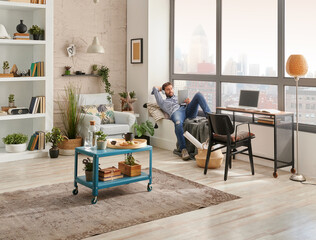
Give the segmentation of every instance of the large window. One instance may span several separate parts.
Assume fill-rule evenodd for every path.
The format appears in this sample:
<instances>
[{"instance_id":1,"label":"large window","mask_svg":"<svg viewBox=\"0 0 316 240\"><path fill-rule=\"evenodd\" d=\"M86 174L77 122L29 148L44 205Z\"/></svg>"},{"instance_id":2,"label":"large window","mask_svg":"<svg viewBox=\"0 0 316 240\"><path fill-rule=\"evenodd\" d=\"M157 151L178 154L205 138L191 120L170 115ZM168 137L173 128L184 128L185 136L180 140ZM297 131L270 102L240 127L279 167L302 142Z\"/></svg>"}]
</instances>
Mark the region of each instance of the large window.
<instances>
[{"instance_id":1,"label":"large window","mask_svg":"<svg viewBox=\"0 0 316 240\"><path fill-rule=\"evenodd\" d=\"M277 0L222 0L222 15L222 75L259 76L277 76Z\"/></svg>"},{"instance_id":2,"label":"large window","mask_svg":"<svg viewBox=\"0 0 316 240\"><path fill-rule=\"evenodd\" d=\"M216 0L175 0L175 8L174 19L175 23L174 38L174 72L177 73L200 74L215 74L216 72L216 28Z\"/></svg>"},{"instance_id":3,"label":"large window","mask_svg":"<svg viewBox=\"0 0 316 240\"><path fill-rule=\"evenodd\" d=\"M316 5L316 0L286 0L285 3L285 60L292 54L303 54L307 61L309 67L307 75L304 77L312 78L316 78L316 33L313 26L316 26L316 17L315 13Z\"/></svg>"},{"instance_id":4,"label":"large window","mask_svg":"<svg viewBox=\"0 0 316 240\"><path fill-rule=\"evenodd\" d=\"M267 85L255 84L233 83L222 83L222 88L221 86L222 92L222 106L233 105L238 105L239 102L240 90L258 90L260 91L258 104L258 108L265 109L276 109L278 108L277 89L278 89L276 85Z\"/></svg>"},{"instance_id":5,"label":"large window","mask_svg":"<svg viewBox=\"0 0 316 240\"><path fill-rule=\"evenodd\" d=\"M215 111L216 107L216 83L214 82L200 81L193 81L175 80L174 82L174 86L175 92L177 95L177 91L187 89L188 91L188 96L192 101L192 99L196 92L201 92L204 96L211 110L211 111Z\"/></svg>"}]
</instances>

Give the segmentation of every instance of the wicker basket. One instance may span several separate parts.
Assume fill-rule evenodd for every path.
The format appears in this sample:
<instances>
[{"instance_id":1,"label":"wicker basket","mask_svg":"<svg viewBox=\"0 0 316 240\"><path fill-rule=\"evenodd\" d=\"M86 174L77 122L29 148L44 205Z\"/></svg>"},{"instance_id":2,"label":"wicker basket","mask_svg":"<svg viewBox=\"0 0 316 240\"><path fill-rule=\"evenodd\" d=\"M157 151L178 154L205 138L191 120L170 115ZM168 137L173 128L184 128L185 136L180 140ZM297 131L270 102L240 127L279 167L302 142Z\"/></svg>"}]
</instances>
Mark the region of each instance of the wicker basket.
<instances>
[{"instance_id":1,"label":"wicker basket","mask_svg":"<svg viewBox=\"0 0 316 240\"><path fill-rule=\"evenodd\" d=\"M211 153L210 160L208 166L209 169L215 169L221 167L221 166L223 159L223 155L220 149ZM197 165L202 168L206 167L205 166L207 151L207 149L198 149L198 153L195 157Z\"/></svg>"},{"instance_id":2,"label":"wicker basket","mask_svg":"<svg viewBox=\"0 0 316 240\"><path fill-rule=\"evenodd\" d=\"M68 156L70 155L74 155L75 153L75 148L78 147L82 146L82 138L80 137L75 138L77 139L70 139L64 138L64 139L58 146L58 147L60 150L60 155Z\"/></svg>"},{"instance_id":3,"label":"wicker basket","mask_svg":"<svg viewBox=\"0 0 316 240\"><path fill-rule=\"evenodd\" d=\"M141 165L137 164L132 166L128 165L126 165L123 161L118 163L118 167L121 171L122 174L132 177L141 175Z\"/></svg>"}]
</instances>

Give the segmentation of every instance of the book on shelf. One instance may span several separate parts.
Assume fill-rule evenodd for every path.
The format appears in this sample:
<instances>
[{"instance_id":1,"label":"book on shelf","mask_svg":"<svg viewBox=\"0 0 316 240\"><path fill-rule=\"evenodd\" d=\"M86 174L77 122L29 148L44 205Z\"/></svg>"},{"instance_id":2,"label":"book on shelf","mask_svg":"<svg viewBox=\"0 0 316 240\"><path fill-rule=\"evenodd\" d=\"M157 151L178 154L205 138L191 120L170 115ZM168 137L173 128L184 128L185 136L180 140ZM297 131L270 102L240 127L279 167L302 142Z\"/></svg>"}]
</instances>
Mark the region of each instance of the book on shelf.
<instances>
[{"instance_id":1,"label":"book on shelf","mask_svg":"<svg viewBox=\"0 0 316 240\"><path fill-rule=\"evenodd\" d=\"M99 170L99 177L104 178L110 177L113 176L117 176L121 175L121 170L113 166L111 167L110 167L102 169Z\"/></svg>"},{"instance_id":2,"label":"book on shelf","mask_svg":"<svg viewBox=\"0 0 316 240\"><path fill-rule=\"evenodd\" d=\"M38 139L39 135L35 134L33 134L30 139L27 149L27 150L32 151L34 151L37 143L38 141Z\"/></svg>"},{"instance_id":3,"label":"book on shelf","mask_svg":"<svg viewBox=\"0 0 316 240\"><path fill-rule=\"evenodd\" d=\"M32 63L31 66L30 70L31 76L32 77L37 77L44 76L44 62L34 62L36 63Z\"/></svg>"},{"instance_id":4,"label":"book on shelf","mask_svg":"<svg viewBox=\"0 0 316 240\"><path fill-rule=\"evenodd\" d=\"M14 34L13 39L16 40L30 40L30 35L27 33L14 33L13 36Z\"/></svg>"},{"instance_id":5,"label":"book on shelf","mask_svg":"<svg viewBox=\"0 0 316 240\"><path fill-rule=\"evenodd\" d=\"M28 2L35 4L46 4L46 0L28 0Z\"/></svg>"},{"instance_id":6,"label":"book on shelf","mask_svg":"<svg viewBox=\"0 0 316 240\"><path fill-rule=\"evenodd\" d=\"M41 131L36 131L31 137L28 145L27 150L32 151L37 150L41 150L45 149L45 132Z\"/></svg>"},{"instance_id":7,"label":"book on shelf","mask_svg":"<svg viewBox=\"0 0 316 240\"><path fill-rule=\"evenodd\" d=\"M117 179L123 178L123 174L119 175L106 177L103 177L99 176L99 181L109 181Z\"/></svg>"},{"instance_id":8,"label":"book on shelf","mask_svg":"<svg viewBox=\"0 0 316 240\"><path fill-rule=\"evenodd\" d=\"M31 100L29 108L29 113L33 114L40 113L45 113L46 111L46 100L45 96L38 96L36 97L32 97Z\"/></svg>"},{"instance_id":9,"label":"book on shelf","mask_svg":"<svg viewBox=\"0 0 316 240\"><path fill-rule=\"evenodd\" d=\"M15 33L12 35L17 36L21 36L25 37L28 36L29 38L30 34L28 33Z\"/></svg>"},{"instance_id":10,"label":"book on shelf","mask_svg":"<svg viewBox=\"0 0 316 240\"><path fill-rule=\"evenodd\" d=\"M273 125L274 123L274 118L270 117L259 117L257 120L258 123L270 124Z\"/></svg>"}]
</instances>

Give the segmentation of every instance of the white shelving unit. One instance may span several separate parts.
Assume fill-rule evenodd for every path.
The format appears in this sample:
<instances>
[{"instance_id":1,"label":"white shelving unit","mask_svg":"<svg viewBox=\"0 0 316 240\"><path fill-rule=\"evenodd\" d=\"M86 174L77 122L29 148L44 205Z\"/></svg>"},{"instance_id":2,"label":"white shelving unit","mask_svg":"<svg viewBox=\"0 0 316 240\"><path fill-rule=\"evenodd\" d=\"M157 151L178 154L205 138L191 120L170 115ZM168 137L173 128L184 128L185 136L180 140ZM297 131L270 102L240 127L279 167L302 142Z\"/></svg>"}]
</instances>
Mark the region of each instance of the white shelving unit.
<instances>
[{"instance_id":1,"label":"white shelving unit","mask_svg":"<svg viewBox=\"0 0 316 240\"><path fill-rule=\"evenodd\" d=\"M44 151L30 151L19 153L6 153L4 149L2 138L11 133L22 133L28 135L29 139L34 132L39 130L46 131L51 129L53 125L53 0L47 0L47 5L26 3L12 2L0 0L0 23L4 25L11 38L16 31L16 26L23 20L28 29L33 25L37 25L45 29L45 40L24 40L0 39L0 67L4 61L9 61L10 69L15 63L19 70L29 70L32 62L44 61L45 77L27 77L5 78L0 78L0 106L7 106L9 94L15 94L15 105L18 107L28 107L33 96L46 96L46 113L38 114L10 115L4 116L0 116L0 162L17 160L47 156L47 149Z\"/></svg>"}]
</instances>

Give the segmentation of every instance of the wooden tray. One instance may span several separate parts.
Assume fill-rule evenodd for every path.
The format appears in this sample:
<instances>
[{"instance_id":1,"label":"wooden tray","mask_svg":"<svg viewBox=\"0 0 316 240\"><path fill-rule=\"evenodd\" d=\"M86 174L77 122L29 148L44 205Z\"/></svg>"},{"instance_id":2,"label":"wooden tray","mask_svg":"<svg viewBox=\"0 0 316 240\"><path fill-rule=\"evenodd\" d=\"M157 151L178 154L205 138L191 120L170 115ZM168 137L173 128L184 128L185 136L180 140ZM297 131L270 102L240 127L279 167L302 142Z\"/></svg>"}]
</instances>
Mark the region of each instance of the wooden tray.
<instances>
[{"instance_id":1,"label":"wooden tray","mask_svg":"<svg viewBox=\"0 0 316 240\"><path fill-rule=\"evenodd\" d=\"M133 140L134 144L133 145L121 146L120 144L126 141L123 139L110 139L108 140L107 141L107 146L108 148L121 149L136 149L144 147L148 146L147 145L147 140L145 139L135 139ZM116 144L114 145L111 144L112 141L116 141Z\"/></svg>"}]
</instances>

